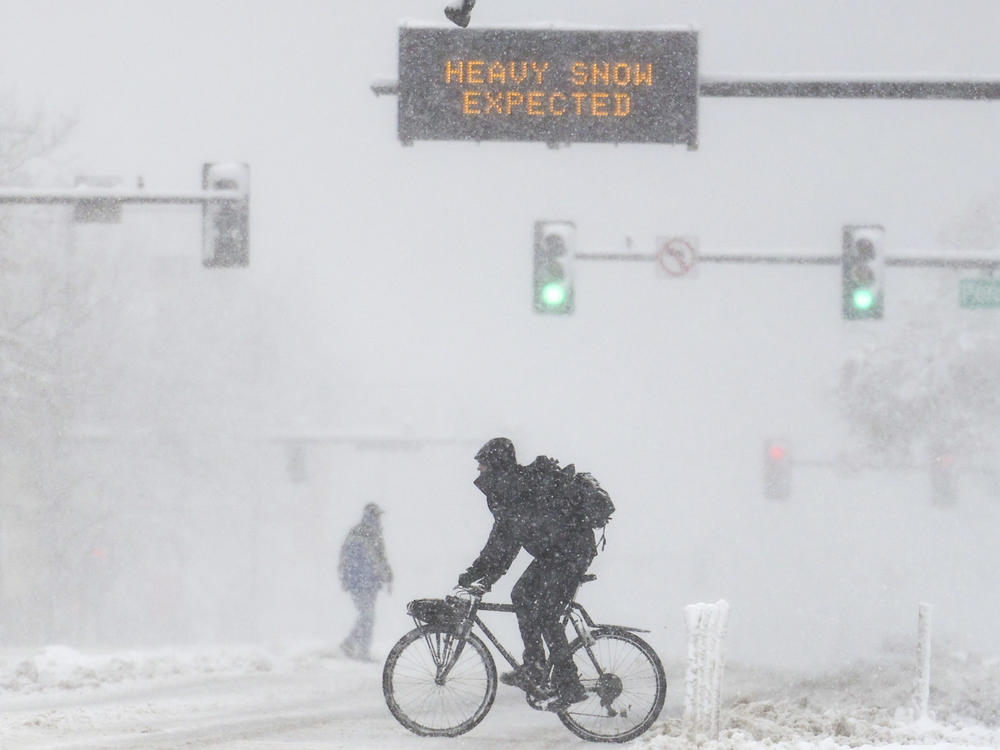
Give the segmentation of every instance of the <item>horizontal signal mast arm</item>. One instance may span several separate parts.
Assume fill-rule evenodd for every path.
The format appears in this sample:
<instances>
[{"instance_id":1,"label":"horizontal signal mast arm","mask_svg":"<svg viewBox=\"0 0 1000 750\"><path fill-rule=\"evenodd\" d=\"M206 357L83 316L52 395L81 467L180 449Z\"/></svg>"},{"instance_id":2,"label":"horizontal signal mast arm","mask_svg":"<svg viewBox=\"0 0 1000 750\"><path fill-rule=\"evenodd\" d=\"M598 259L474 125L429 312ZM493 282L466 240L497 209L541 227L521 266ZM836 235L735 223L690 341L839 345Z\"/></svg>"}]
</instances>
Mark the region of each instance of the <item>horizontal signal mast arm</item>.
<instances>
[{"instance_id":1,"label":"horizontal signal mast arm","mask_svg":"<svg viewBox=\"0 0 1000 750\"><path fill-rule=\"evenodd\" d=\"M993 253L956 253L953 257L920 255L904 256L886 256L885 261L886 266L909 267L928 267L982 269L990 269L1000 267L1000 255ZM704 255L698 254L697 263L799 264L838 265L842 264L842 256L770 255L737 254L729 255Z\"/></svg>"},{"instance_id":2,"label":"horizontal signal mast arm","mask_svg":"<svg viewBox=\"0 0 1000 750\"><path fill-rule=\"evenodd\" d=\"M885 260L886 266L907 267L927 267L981 269L993 269L1000 268L1000 253L956 253L953 257L921 255L903 256L887 256ZM816 265L841 265L842 255L818 256L805 254L799 255L772 255L740 253L738 254L699 254L695 256L696 263L769 264ZM654 254L636 253L577 253L573 256L576 260L591 261L629 261L648 262L657 260L658 256Z\"/></svg>"},{"instance_id":3,"label":"horizontal signal mast arm","mask_svg":"<svg viewBox=\"0 0 1000 750\"><path fill-rule=\"evenodd\" d=\"M75 204L82 201L98 202L142 204L199 204L240 200L245 200L248 195L238 190L222 190L187 192L171 192L129 191L96 188L55 190L50 189L11 188L0 188L0 204Z\"/></svg>"},{"instance_id":4,"label":"horizontal signal mast arm","mask_svg":"<svg viewBox=\"0 0 1000 750\"><path fill-rule=\"evenodd\" d=\"M699 85L699 95L714 97L805 98L906 99L1000 100L1000 81L974 80L826 80L822 79L804 80L794 80L777 78L753 80L721 77L701 78Z\"/></svg>"}]
</instances>

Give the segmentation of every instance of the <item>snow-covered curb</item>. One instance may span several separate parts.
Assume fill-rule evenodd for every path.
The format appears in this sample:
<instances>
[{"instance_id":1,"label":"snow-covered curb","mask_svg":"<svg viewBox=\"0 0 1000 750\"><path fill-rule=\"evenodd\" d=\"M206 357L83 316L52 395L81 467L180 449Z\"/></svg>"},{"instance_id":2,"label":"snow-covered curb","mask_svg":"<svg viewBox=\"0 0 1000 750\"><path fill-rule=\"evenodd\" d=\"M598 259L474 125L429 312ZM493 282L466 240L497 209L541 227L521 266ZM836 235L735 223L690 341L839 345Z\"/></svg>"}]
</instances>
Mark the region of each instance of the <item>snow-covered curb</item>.
<instances>
[{"instance_id":1,"label":"snow-covered curb","mask_svg":"<svg viewBox=\"0 0 1000 750\"><path fill-rule=\"evenodd\" d=\"M192 677L235 675L294 669L334 654L322 644L295 644L271 647L251 646L192 646L106 652L84 652L62 645L52 645L32 651L0 650L0 692L18 694L97 688L113 685L144 683L157 683Z\"/></svg>"}]
</instances>

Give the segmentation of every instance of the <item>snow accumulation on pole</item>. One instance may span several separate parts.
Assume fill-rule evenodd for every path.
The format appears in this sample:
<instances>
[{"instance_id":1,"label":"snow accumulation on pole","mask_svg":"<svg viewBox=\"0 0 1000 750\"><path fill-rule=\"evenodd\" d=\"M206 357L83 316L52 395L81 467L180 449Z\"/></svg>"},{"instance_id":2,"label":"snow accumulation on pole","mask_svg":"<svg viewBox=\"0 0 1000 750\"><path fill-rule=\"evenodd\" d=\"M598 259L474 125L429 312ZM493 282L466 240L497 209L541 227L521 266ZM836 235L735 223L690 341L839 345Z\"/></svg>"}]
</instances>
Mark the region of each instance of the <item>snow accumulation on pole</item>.
<instances>
[{"instance_id":1,"label":"snow accumulation on pole","mask_svg":"<svg viewBox=\"0 0 1000 750\"><path fill-rule=\"evenodd\" d=\"M914 719L919 720L926 719L928 715L928 710L930 686L931 627L932 606L928 603L919 603L918 608L917 676L914 697Z\"/></svg>"},{"instance_id":2,"label":"snow accumulation on pole","mask_svg":"<svg viewBox=\"0 0 1000 750\"><path fill-rule=\"evenodd\" d=\"M685 678L685 696L683 722L685 733L692 735L695 731L695 725L697 701L697 686L700 663L699 655L701 650L699 642L700 624L703 612L702 605L696 604L684 607L684 612L688 635L687 664Z\"/></svg>"},{"instance_id":3,"label":"snow accumulation on pole","mask_svg":"<svg viewBox=\"0 0 1000 750\"><path fill-rule=\"evenodd\" d=\"M717 739L721 728L721 698L723 679L725 655L725 642L728 626L729 604L724 599L716 603L712 618L713 660L711 675L711 693L710 704L711 708L710 723L710 735L713 739Z\"/></svg>"},{"instance_id":4,"label":"snow accumulation on pole","mask_svg":"<svg viewBox=\"0 0 1000 750\"><path fill-rule=\"evenodd\" d=\"M724 643L728 625L729 605L724 599L713 604L703 603L688 605L684 611L689 636L688 647L688 660L685 683L684 731L692 740L701 737L713 740L718 738L720 727L720 710L724 663Z\"/></svg>"}]
</instances>

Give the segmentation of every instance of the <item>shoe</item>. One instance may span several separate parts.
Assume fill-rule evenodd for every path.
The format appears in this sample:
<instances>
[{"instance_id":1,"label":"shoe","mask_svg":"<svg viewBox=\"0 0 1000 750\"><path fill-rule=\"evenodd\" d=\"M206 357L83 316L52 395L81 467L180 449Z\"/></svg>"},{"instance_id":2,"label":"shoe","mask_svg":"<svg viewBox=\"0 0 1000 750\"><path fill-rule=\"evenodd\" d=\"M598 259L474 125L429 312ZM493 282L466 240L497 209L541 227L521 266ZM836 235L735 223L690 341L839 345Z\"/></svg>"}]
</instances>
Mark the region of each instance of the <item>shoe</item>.
<instances>
[{"instance_id":1,"label":"shoe","mask_svg":"<svg viewBox=\"0 0 1000 750\"><path fill-rule=\"evenodd\" d=\"M371 663L378 661L369 654L370 653L363 652L353 646L344 644L340 646L340 653L347 658L356 661Z\"/></svg>"},{"instance_id":2,"label":"shoe","mask_svg":"<svg viewBox=\"0 0 1000 750\"><path fill-rule=\"evenodd\" d=\"M535 691L540 681L535 670L525 665L522 665L511 671L500 674L499 681L503 684L519 688L527 692Z\"/></svg>"},{"instance_id":3,"label":"shoe","mask_svg":"<svg viewBox=\"0 0 1000 750\"><path fill-rule=\"evenodd\" d=\"M589 696L588 692L580 682L576 681L559 687L555 699L545 707L548 711L561 712L573 704L586 700Z\"/></svg>"}]
</instances>

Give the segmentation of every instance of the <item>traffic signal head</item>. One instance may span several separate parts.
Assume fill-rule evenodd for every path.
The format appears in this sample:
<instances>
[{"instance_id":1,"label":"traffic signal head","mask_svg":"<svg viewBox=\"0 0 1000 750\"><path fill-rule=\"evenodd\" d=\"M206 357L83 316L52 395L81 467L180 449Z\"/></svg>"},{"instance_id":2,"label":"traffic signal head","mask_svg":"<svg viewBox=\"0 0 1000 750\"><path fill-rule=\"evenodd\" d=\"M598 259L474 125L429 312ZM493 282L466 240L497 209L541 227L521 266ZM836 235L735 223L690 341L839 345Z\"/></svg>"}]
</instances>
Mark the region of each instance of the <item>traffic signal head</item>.
<instances>
[{"instance_id":1,"label":"traffic signal head","mask_svg":"<svg viewBox=\"0 0 1000 750\"><path fill-rule=\"evenodd\" d=\"M883 289L884 265L884 228L876 225L852 225L843 227L842 282L842 295L843 317L850 320L861 319L881 319L883 315L884 294Z\"/></svg>"},{"instance_id":2,"label":"traffic signal head","mask_svg":"<svg viewBox=\"0 0 1000 750\"><path fill-rule=\"evenodd\" d=\"M770 499L786 499L790 496L791 484L791 478L790 457L787 443L781 440L769 439L764 441L763 470L764 496Z\"/></svg>"},{"instance_id":3,"label":"traffic signal head","mask_svg":"<svg viewBox=\"0 0 1000 750\"><path fill-rule=\"evenodd\" d=\"M533 291L535 311L541 313L566 314L572 313L574 304L572 269L575 243L575 223L566 221L537 221L535 225L534 240L534 268Z\"/></svg>"},{"instance_id":4,"label":"traffic signal head","mask_svg":"<svg viewBox=\"0 0 1000 750\"><path fill-rule=\"evenodd\" d=\"M203 188L209 195L203 205L203 265L207 267L246 267L249 263L249 233L248 226L249 166L241 163L214 163L203 165ZM211 191L237 191L241 196L223 199L211 200Z\"/></svg>"},{"instance_id":5,"label":"traffic signal head","mask_svg":"<svg viewBox=\"0 0 1000 750\"><path fill-rule=\"evenodd\" d=\"M955 467L955 457L951 452L940 451L930 457L930 471L932 502L936 505L950 505L955 503L958 495L958 485Z\"/></svg>"}]
</instances>

